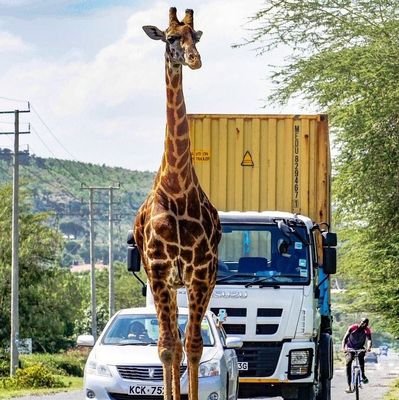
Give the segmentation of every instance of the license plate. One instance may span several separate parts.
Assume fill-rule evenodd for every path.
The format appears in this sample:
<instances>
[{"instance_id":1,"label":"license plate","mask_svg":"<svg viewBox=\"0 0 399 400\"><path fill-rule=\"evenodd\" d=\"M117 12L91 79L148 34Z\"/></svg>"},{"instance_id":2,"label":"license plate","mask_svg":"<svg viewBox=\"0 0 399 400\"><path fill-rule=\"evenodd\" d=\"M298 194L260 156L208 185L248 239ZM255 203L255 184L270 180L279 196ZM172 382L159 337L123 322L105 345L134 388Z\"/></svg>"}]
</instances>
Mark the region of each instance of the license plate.
<instances>
[{"instance_id":1,"label":"license plate","mask_svg":"<svg viewBox=\"0 0 399 400\"><path fill-rule=\"evenodd\" d=\"M241 371L247 371L248 369L248 362L238 362L238 369Z\"/></svg>"},{"instance_id":2,"label":"license plate","mask_svg":"<svg viewBox=\"0 0 399 400\"><path fill-rule=\"evenodd\" d=\"M137 385L130 385L128 394L131 395L163 395L164 391L164 387L162 386L157 386Z\"/></svg>"}]
</instances>

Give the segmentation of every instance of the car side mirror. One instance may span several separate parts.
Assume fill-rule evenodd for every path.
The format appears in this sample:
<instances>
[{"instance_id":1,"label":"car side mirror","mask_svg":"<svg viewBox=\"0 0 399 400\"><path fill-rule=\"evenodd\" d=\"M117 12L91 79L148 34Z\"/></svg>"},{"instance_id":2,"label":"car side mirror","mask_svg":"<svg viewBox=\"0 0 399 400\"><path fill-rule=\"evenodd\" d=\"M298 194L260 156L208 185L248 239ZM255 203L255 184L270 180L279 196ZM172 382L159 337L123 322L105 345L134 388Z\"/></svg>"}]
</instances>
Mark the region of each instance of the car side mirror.
<instances>
[{"instance_id":1,"label":"car side mirror","mask_svg":"<svg viewBox=\"0 0 399 400\"><path fill-rule=\"evenodd\" d=\"M94 337L91 335L85 334L87 335L79 335L77 339L77 346L86 347L93 347L95 343Z\"/></svg>"},{"instance_id":2,"label":"car side mirror","mask_svg":"<svg viewBox=\"0 0 399 400\"><path fill-rule=\"evenodd\" d=\"M242 347L243 346L243 342L241 338L238 337L228 336L226 338L226 343L225 347L228 349L238 349Z\"/></svg>"}]
</instances>

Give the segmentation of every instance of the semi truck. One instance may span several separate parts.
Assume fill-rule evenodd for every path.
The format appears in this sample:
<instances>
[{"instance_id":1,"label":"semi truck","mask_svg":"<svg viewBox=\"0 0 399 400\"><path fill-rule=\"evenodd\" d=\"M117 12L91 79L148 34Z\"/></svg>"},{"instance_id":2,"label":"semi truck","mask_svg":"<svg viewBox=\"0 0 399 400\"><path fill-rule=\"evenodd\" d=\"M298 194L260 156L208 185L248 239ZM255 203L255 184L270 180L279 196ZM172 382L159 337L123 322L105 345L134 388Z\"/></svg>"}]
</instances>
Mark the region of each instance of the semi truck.
<instances>
[{"instance_id":1,"label":"semi truck","mask_svg":"<svg viewBox=\"0 0 399 400\"><path fill-rule=\"evenodd\" d=\"M237 350L240 373L240 397L252 398L282 395L283 399L330 400L333 363L332 320L330 301L330 276L336 272L336 234L331 231L331 212L330 181L331 175L328 119L326 115L263 115L189 114L192 157L201 185L219 212L222 229L222 237L218 251L218 277L209 306L215 314L228 314L223 325L226 333L243 338L243 347ZM139 258L130 234L128 263L130 271L139 271ZM182 306L187 305L185 288L178 289L178 303ZM147 303L153 302L150 290L147 294Z\"/></svg>"}]
</instances>

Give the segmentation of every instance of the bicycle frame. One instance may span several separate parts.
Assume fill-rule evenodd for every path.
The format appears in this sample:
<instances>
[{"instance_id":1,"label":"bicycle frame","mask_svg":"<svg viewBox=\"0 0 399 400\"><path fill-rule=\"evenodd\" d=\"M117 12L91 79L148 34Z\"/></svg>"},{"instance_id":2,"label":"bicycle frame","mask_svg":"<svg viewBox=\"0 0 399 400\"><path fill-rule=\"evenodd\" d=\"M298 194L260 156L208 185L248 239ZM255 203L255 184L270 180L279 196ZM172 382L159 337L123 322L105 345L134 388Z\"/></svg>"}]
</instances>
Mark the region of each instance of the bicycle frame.
<instances>
[{"instance_id":1,"label":"bicycle frame","mask_svg":"<svg viewBox=\"0 0 399 400\"><path fill-rule=\"evenodd\" d=\"M356 395L356 400L359 400L359 388L361 388L361 373L359 359L359 354L366 351L363 349L360 350L348 349L348 352L353 354L354 355L354 359L352 360L351 373L351 378L352 376L351 383L352 387Z\"/></svg>"}]
</instances>

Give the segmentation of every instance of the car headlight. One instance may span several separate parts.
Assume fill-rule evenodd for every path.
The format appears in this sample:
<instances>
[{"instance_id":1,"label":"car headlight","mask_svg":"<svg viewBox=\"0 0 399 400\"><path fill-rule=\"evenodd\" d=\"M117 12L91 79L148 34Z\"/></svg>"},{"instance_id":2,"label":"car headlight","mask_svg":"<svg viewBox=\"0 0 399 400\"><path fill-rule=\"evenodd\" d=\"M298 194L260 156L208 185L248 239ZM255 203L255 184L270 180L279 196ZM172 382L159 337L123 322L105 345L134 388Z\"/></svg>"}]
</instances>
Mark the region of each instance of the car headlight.
<instances>
[{"instance_id":1,"label":"car headlight","mask_svg":"<svg viewBox=\"0 0 399 400\"><path fill-rule=\"evenodd\" d=\"M92 374L102 376L106 376L111 377L112 375L107 365L100 363L95 362L97 361L88 361L87 365L86 366L86 373L88 374Z\"/></svg>"},{"instance_id":2,"label":"car headlight","mask_svg":"<svg viewBox=\"0 0 399 400\"><path fill-rule=\"evenodd\" d=\"M220 364L220 361L218 360L213 360L199 364L199 371L198 375L200 379L202 377L219 376L221 372Z\"/></svg>"}]
</instances>

